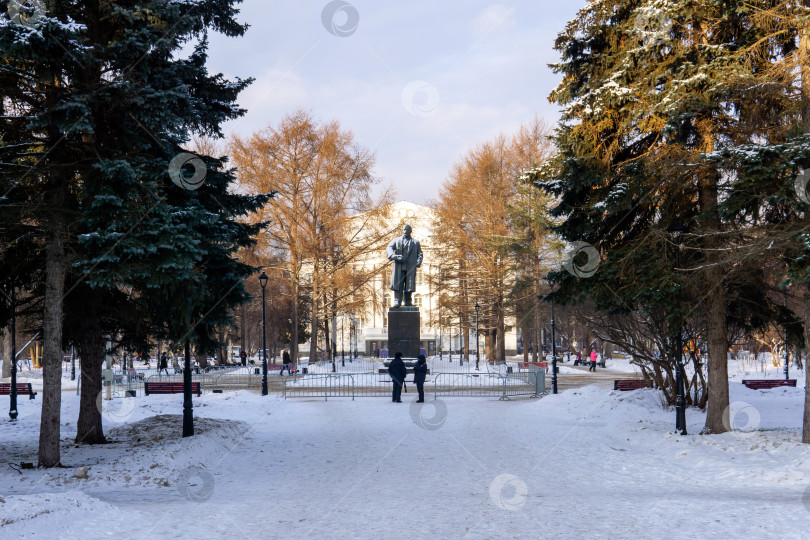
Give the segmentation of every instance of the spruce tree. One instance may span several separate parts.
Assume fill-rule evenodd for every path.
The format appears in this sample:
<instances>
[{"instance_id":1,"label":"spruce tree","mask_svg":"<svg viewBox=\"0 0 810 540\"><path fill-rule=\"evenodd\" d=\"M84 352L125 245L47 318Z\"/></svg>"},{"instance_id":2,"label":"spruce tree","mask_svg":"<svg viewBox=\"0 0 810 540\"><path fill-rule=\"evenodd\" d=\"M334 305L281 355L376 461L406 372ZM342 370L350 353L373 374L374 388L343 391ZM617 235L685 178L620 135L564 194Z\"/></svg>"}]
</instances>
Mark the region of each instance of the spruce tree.
<instances>
[{"instance_id":1,"label":"spruce tree","mask_svg":"<svg viewBox=\"0 0 810 540\"><path fill-rule=\"evenodd\" d=\"M58 277L68 280L63 297L71 324L66 326L82 351L83 380L78 441L102 442L101 419L95 403L100 388L99 373L107 335L142 339L149 333L178 339L191 333L204 346L212 344L210 328L226 320L226 310L247 297L239 281L252 270L232 258L238 247L249 245L257 229L237 220L266 201L268 196L244 197L227 191L234 177L224 160L211 156L181 157L192 132L221 137L220 124L245 112L235 104L237 95L250 81L230 81L206 71L207 31L212 30L234 37L244 34L245 26L235 22L237 0L215 0L180 3L165 0L106 3L75 1L49 5L38 30L29 32L12 21L0 28L0 39L11 55L5 71L15 70L31 84L20 93L20 102L41 100L38 85L44 85L51 101L31 105L29 119L14 119L20 132L37 140L37 163L23 178L45 178L53 188L35 199L48 201L48 207L25 206L46 238L46 316L49 286L54 289ZM40 465L58 465L58 382L46 368L44 400L56 404L57 414L43 410L42 437L49 440L48 447L40 446ZM188 58L176 57L181 47L192 43L193 51ZM55 135L41 143L37 138L39 130ZM50 66L46 77L38 73L42 63ZM63 254L66 244L71 257L69 262ZM42 62L47 52L56 58Z\"/></svg>"},{"instance_id":2,"label":"spruce tree","mask_svg":"<svg viewBox=\"0 0 810 540\"><path fill-rule=\"evenodd\" d=\"M533 174L543 187L561 200L552 213L562 220L558 230L567 241L588 243L596 249L598 268L592 278L561 271L553 276L559 283L558 301L587 294L600 309L619 312L653 310L666 313L673 337L685 321L703 319L708 343L709 399L705 432L716 433L727 430L724 414L728 406L727 352L729 344L727 327L731 304L740 296L731 290L746 266L730 262L724 252L741 243L743 230L731 226L720 205L722 193L737 180L705 157L744 137L755 137L763 128L761 118L747 114L746 105L753 102L756 91L774 101L778 92L767 89L754 64L739 61L738 48L756 33L751 14L755 8L743 2L712 2L615 0L589 3L558 38L555 46L564 59L554 67L564 78L549 98L565 108L556 139L560 152L553 166ZM678 271L673 271L673 238L666 232L676 221L687 225ZM573 268L584 263L584 254L575 259Z\"/></svg>"}]
</instances>

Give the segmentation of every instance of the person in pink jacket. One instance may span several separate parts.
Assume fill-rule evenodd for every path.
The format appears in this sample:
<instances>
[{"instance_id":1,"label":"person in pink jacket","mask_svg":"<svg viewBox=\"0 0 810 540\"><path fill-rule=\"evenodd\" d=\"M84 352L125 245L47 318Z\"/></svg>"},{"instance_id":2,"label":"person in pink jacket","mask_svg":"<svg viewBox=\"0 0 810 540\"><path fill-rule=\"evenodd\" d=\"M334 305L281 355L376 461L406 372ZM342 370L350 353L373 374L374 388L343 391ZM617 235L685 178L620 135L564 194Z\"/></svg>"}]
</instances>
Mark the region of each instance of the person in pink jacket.
<instances>
[{"instance_id":1,"label":"person in pink jacket","mask_svg":"<svg viewBox=\"0 0 810 540\"><path fill-rule=\"evenodd\" d=\"M597 358L597 354L595 350L592 350L590 356L590 364L589 371L591 371L595 372L596 370Z\"/></svg>"}]
</instances>

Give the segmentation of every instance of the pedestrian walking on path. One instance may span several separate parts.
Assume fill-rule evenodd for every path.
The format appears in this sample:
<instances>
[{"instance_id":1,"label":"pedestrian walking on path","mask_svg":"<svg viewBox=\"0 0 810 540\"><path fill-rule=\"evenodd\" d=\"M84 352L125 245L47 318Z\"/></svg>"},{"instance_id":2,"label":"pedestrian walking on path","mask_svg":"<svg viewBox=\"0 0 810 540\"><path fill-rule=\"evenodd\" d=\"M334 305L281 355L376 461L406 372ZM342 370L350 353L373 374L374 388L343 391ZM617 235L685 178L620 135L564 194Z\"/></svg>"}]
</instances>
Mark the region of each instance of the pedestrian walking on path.
<instances>
[{"instance_id":1,"label":"pedestrian walking on path","mask_svg":"<svg viewBox=\"0 0 810 540\"><path fill-rule=\"evenodd\" d=\"M402 388L407 372L402 356L402 352L397 352L394 359L389 363L388 371L393 383L392 398L392 402L402 403L401 396Z\"/></svg>"},{"instance_id":2,"label":"pedestrian walking on path","mask_svg":"<svg viewBox=\"0 0 810 540\"><path fill-rule=\"evenodd\" d=\"M291 361L291 357L288 349L284 349L282 353L282 368L279 375L283 375L284 370L287 369L288 375L292 375L290 367Z\"/></svg>"},{"instance_id":3,"label":"pedestrian walking on path","mask_svg":"<svg viewBox=\"0 0 810 540\"><path fill-rule=\"evenodd\" d=\"M427 370L426 359L424 355L420 354L418 357L418 362L414 369L414 382L417 388L418 394L418 403L424 403L424 383L426 378Z\"/></svg>"},{"instance_id":4,"label":"pedestrian walking on path","mask_svg":"<svg viewBox=\"0 0 810 540\"><path fill-rule=\"evenodd\" d=\"M168 368L167 356L165 351L160 355L159 364L159 373L164 372L164 370L167 376L169 375Z\"/></svg>"},{"instance_id":5,"label":"pedestrian walking on path","mask_svg":"<svg viewBox=\"0 0 810 540\"><path fill-rule=\"evenodd\" d=\"M591 371L595 372L596 370L597 358L597 354L595 350L592 350L590 356L590 364L589 371Z\"/></svg>"}]
</instances>

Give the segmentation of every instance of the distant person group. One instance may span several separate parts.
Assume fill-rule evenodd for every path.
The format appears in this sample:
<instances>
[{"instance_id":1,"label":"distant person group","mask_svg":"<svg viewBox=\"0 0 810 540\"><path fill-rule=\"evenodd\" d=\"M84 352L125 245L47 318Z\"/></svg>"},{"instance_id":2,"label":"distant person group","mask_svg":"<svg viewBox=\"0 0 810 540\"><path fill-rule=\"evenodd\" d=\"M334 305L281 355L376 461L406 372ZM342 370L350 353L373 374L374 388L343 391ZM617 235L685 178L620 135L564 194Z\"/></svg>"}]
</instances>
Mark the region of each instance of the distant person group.
<instances>
[{"instance_id":1,"label":"distant person group","mask_svg":"<svg viewBox=\"0 0 810 540\"><path fill-rule=\"evenodd\" d=\"M402 403L401 395L407 374L407 369L403 360L401 352L396 352L394 359L389 363L388 372L391 377L393 386L392 393L392 402L398 403ZM417 389L418 395L417 403L424 403L424 385L427 373L426 357L421 353L414 368L414 383Z\"/></svg>"}]
</instances>

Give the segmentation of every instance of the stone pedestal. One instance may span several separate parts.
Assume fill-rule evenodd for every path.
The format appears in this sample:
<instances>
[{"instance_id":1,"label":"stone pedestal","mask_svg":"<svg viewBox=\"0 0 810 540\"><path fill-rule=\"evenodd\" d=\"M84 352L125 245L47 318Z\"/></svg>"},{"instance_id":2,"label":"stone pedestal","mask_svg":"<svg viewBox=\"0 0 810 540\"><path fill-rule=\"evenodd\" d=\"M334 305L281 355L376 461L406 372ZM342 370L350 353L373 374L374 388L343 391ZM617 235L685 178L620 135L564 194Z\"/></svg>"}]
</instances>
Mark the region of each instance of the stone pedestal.
<instances>
[{"instance_id":1,"label":"stone pedestal","mask_svg":"<svg viewBox=\"0 0 810 540\"><path fill-rule=\"evenodd\" d=\"M420 315L418 306L403 306L398 308L390 308L388 312L388 344L389 358L393 358L396 352L401 352L404 358L415 358L419 355L421 346L420 337Z\"/></svg>"}]
</instances>

